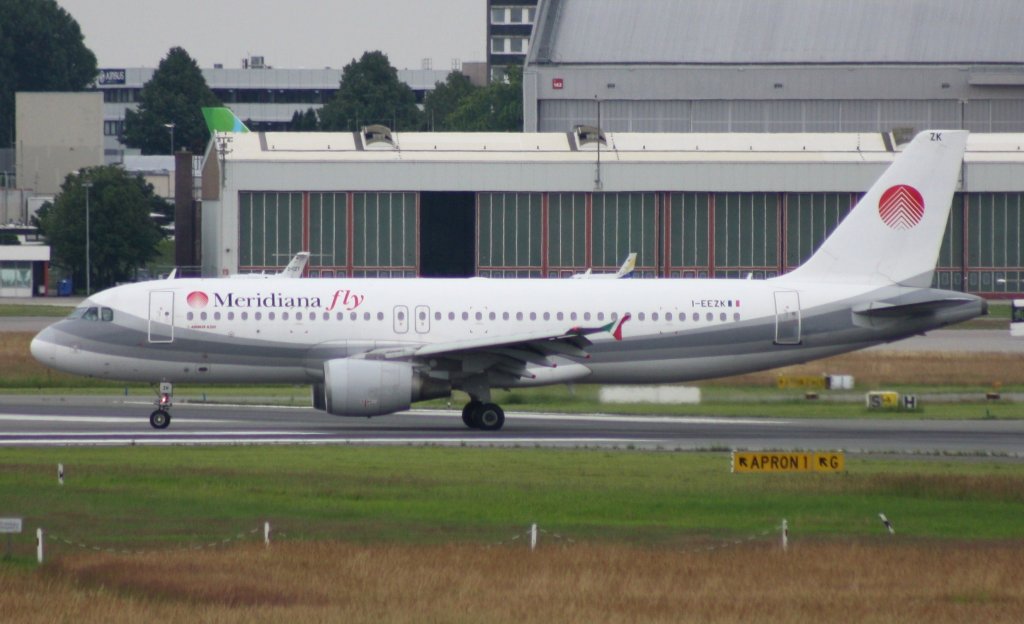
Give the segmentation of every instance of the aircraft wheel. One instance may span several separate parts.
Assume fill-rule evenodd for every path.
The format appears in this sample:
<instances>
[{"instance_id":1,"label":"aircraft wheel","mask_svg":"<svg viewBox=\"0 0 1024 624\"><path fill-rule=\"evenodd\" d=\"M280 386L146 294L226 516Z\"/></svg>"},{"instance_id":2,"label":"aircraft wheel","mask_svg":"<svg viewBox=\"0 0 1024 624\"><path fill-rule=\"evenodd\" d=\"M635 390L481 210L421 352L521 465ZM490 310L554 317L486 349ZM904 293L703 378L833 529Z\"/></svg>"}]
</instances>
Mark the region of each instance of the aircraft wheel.
<instances>
[{"instance_id":1,"label":"aircraft wheel","mask_svg":"<svg viewBox=\"0 0 1024 624\"><path fill-rule=\"evenodd\" d=\"M462 411L462 419L465 425L470 428L477 428L478 425L475 424L474 417L475 414L482 404L480 401L472 400L466 404Z\"/></svg>"},{"instance_id":2,"label":"aircraft wheel","mask_svg":"<svg viewBox=\"0 0 1024 624\"><path fill-rule=\"evenodd\" d=\"M476 412L476 416L474 420L478 423L478 427L482 430L487 431L496 431L501 429L505 420L505 416L501 407L493 403L484 403Z\"/></svg>"},{"instance_id":3,"label":"aircraft wheel","mask_svg":"<svg viewBox=\"0 0 1024 624\"><path fill-rule=\"evenodd\" d=\"M171 419L169 412L159 409L150 414L150 423L153 428L158 429L165 429L169 426Z\"/></svg>"}]
</instances>

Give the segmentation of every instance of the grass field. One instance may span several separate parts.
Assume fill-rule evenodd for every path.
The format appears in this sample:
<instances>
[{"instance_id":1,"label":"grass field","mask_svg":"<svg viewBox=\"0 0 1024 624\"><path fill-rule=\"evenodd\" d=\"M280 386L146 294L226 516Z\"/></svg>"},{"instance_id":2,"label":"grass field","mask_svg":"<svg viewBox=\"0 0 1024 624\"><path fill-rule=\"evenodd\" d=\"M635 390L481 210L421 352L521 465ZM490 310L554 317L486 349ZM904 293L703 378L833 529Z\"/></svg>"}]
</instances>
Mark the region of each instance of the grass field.
<instances>
[{"instance_id":1,"label":"grass field","mask_svg":"<svg viewBox=\"0 0 1024 624\"><path fill-rule=\"evenodd\" d=\"M276 621L421 622L822 621L1021 621L1024 609L1024 463L976 460L905 461L849 458L846 475L731 475L728 454L415 448L228 447L224 448L0 449L0 515L23 515L28 534L17 537L14 560L0 565L0 612L7 621ZM48 564L35 568L31 534L38 525L48 530ZM537 552L530 552L521 536L531 521L545 529ZM253 532L264 519L272 523L276 537L268 550ZM141 554L112 554L68 545L58 539L118 550L150 550ZM781 552L777 526L784 517L790 522L791 549ZM897 536L889 536L878 520L881 511L896 523ZM242 539L219 547L193 549L241 534ZM66 485L56 484L56 462L65 464Z\"/></svg>"}]
</instances>

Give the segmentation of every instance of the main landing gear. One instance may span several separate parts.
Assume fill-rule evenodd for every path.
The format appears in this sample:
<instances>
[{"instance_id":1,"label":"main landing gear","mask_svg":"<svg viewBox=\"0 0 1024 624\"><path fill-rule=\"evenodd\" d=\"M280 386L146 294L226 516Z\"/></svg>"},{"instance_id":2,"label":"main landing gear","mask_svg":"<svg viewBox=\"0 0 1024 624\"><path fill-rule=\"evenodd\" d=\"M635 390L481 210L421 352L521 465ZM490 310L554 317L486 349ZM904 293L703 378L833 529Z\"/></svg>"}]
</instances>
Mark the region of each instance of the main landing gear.
<instances>
[{"instance_id":1,"label":"main landing gear","mask_svg":"<svg viewBox=\"0 0 1024 624\"><path fill-rule=\"evenodd\" d=\"M171 416L169 411L172 405L173 384L163 381L160 385L160 391L158 400L156 404L157 408L150 416L150 423L153 428L158 429L166 429L169 425L171 420Z\"/></svg>"},{"instance_id":2,"label":"main landing gear","mask_svg":"<svg viewBox=\"0 0 1024 624\"><path fill-rule=\"evenodd\" d=\"M505 420L504 412L501 407L496 404L488 402L483 402L474 399L467 403L462 412L462 418L467 427L479 429L485 431L496 431L501 429Z\"/></svg>"}]
</instances>

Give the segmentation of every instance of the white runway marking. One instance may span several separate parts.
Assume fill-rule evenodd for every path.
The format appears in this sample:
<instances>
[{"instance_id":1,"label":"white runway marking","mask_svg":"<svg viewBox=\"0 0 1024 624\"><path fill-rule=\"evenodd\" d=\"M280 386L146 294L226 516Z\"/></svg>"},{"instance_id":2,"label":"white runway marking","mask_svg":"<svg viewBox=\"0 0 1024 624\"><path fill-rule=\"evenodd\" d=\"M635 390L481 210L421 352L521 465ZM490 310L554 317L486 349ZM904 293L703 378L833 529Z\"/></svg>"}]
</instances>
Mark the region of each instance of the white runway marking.
<instances>
[{"instance_id":1,"label":"white runway marking","mask_svg":"<svg viewBox=\"0 0 1024 624\"><path fill-rule=\"evenodd\" d=\"M105 424L123 424L137 422L148 422L144 417L115 417L63 415L40 415L18 414L0 414L0 421L21 422L63 422ZM172 422L207 423L220 423L231 422L228 420L218 419L186 418L174 419L172 414Z\"/></svg>"}]
</instances>

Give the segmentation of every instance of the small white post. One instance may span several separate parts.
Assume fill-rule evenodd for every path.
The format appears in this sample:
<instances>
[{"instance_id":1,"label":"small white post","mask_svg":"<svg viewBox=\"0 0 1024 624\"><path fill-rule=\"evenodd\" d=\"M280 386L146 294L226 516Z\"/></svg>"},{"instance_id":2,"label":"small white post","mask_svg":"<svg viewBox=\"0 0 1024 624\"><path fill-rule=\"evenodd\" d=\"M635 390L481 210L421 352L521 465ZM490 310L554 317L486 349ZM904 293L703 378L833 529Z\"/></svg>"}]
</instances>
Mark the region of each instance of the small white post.
<instances>
[{"instance_id":1,"label":"small white post","mask_svg":"<svg viewBox=\"0 0 1024 624\"><path fill-rule=\"evenodd\" d=\"M781 533L782 547L783 551L787 551L788 547L788 521L784 518L782 521L782 535Z\"/></svg>"},{"instance_id":2,"label":"small white post","mask_svg":"<svg viewBox=\"0 0 1024 624\"><path fill-rule=\"evenodd\" d=\"M270 542L270 536L271 530L269 521L265 521L264 526L264 538L265 546L269 548Z\"/></svg>"},{"instance_id":3,"label":"small white post","mask_svg":"<svg viewBox=\"0 0 1024 624\"><path fill-rule=\"evenodd\" d=\"M42 564L44 560L44 551L43 528L37 528L37 560L39 564Z\"/></svg>"},{"instance_id":4,"label":"small white post","mask_svg":"<svg viewBox=\"0 0 1024 624\"><path fill-rule=\"evenodd\" d=\"M538 528L536 523L532 523L530 531L530 547L531 551L535 550L537 545L538 537Z\"/></svg>"},{"instance_id":5,"label":"small white post","mask_svg":"<svg viewBox=\"0 0 1024 624\"><path fill-rule=\"evenodd\" d=\"M58 479L59 485L64 486L64 467L62 463L58 463Z\"/></svg>"}]
</instances>

